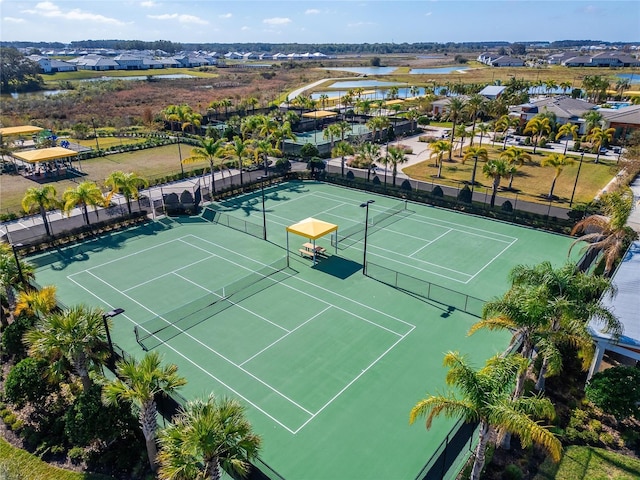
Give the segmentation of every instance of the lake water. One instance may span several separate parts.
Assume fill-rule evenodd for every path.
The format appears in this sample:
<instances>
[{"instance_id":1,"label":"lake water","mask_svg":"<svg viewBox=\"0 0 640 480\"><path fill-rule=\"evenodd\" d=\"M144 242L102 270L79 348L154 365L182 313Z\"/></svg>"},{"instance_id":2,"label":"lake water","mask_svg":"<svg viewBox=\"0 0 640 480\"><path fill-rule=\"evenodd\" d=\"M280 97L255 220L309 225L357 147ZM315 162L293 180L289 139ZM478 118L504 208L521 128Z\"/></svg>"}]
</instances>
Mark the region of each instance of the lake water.
<instances>
[{"instance_id":1,"label":"lake water","mask_svg":"<svg viewBox=\"0 0 640 480\"><path fill-rule=\"evenodd\" d=\"M630 81L629 82L632 84L636 84L640 83L640 73L633 73L629 74L618 74L617 77L623 80L625 79Z\"/></svg>"},{"instance_id":2,"label":"lake water","mask_svg":"<svg viewBox=\"0 0 640 480\"><path fill-rule=\"evenodd\" d=\"M448 74L454 72L468 70L468 67L439 67L437 68L427 68L411 69L409 73L412 74Z\"/></svg>"},{"instance_id":3,"label":"lake water","mask_svg":"<svg viewBox=\"0 0 640 480\"><path fill-rule=\"evenodd\" d=\"M330 88L343 89L361 88L380 87L388 87L406 85L402 83L392 82L388 82L376 80L360 80L358 81L339 81L332 84Z\"/></svg>"},{"instance_id":4,"label":"lake water","mask_svg":"<svg viewBox=\"0 0 640 480\"><path fill-rule=\"evenodd\" d=\"M386 92L389 88L387 85L386 87L373 89L374 91L370 93L366 93L361 96L362 99L375 100L382 100L386 98ZM329 91L312 93L311 98L317 100L318 100L322 94L326 94L331 98L341 97L347 94L347 90L333 90ZM398 98L404 99L413 96L409 87L400 87L398 91ZM418 95L425 95L425 88L419 88Z\"/></svg>"},{"instance_id":5,"label":"lake water","mask_svg":"<svg viewBox=\"0 0 640 480\"><path fill-rule=\"evenodd\" d=\"M56 90L47 90L32 92L27 92L19 93L15 92L8 95L3 94L2 97L4 98L9 96L15 99L22 97L37 96L53 96L69 92L69 90L63 90L60 89Z\"/></svg>"},{"instance_id":6,"label":"lake water","mask_svg":"<svg viewBox=\"0 0 640 480\"><path fill-rule=\"evenodd\" d=\"M398 67L337 67L335 68L325 68L325 70L336 71L344 71L357 74L364 75L386 75L390 74L395 71Z\"/></svg>"},{"instance_id":7,"label":"lake water","mask_svg":"<svg viewBox=\"0 0 640 480\"><path fill-rule=\"evenodd\" d=\"M194 76L186 74L148 74L150 75L138 76L116 76L105 76L94 78L79 80L82 82L100 81L121 80L139 80L146 80L150 76L154 79L178 79L195 78Z\"/></svg>"}]
</instances>

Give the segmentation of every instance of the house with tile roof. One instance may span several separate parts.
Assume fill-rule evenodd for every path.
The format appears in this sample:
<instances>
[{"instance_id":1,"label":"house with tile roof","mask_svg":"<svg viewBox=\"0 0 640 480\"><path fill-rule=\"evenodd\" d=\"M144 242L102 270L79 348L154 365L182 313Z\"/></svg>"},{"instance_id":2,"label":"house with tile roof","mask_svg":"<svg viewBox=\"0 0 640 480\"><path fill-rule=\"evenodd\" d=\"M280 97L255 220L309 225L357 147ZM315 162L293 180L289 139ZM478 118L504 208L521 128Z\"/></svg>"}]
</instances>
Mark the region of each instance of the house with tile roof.
<instances>
[{"instance_id":1,"label":"house with tile roof","mask_svg":"<svg viewBox=\"0 0 640 480\"><path fill-rule=\"evenodd\" d=\"M605 129L610 128L614 128L616 131L614 135L617 138L621 138L625 139L632 131L640 129L640 105L632 105L616 109L601 109L597 111L602 115Z\"/></svg>"},{"instance_id":2,"label":"house with tile roof","mask_svg":"<svg viewBox=\"0 0 640 480\"><path fill-rule=\"evenodd\" d=\"M534 117L539 114L548 112L554 114L559 125L570 123L579 125L579 134L585 134L586 124L583 118L584 114L595 109L598 106L586 101L565 96L555 96L536 100L510 108L510 115L519 117L521 124L525 124Z\"/></svg>"}]
</instances>

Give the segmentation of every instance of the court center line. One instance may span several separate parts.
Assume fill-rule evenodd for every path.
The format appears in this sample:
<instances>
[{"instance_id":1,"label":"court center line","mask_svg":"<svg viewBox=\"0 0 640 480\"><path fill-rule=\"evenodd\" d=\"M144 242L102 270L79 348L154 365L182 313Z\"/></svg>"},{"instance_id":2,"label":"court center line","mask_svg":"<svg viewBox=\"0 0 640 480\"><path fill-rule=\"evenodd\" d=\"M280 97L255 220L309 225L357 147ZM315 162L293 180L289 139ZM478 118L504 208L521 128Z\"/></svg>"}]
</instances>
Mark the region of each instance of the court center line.
<instances>
[{"instance_id":1,"label":"court center line","mask_svg":"<svg viewBox=\"0 0 640 480\"><path fill-rule=\"evenodd\" d=\"M431 240L423 246L418 249L409 255L407 257L411 257L430 245L446 235L452 231L454 230L450 229L445 232L437 237L435 239Z\"/></svg>"},{"instance_id":2,"label":"court center line","mask_svg":"<svg viewBox=\"0 0 640 480\"><path fill-rule=\"evenodd\" d=\"M368 366L359 374L354 378L319 409L305 422L299 427L295 430L295 434L296 434L339 397L343 393L354 383L360 378L375 365L389 352L408 335L416 328L414 326L412 329L400 338L395 342L386 350L379 356Z\"/></svg>"},{"instance_id":3,"label":"court center line","mask_svg":"<svg viewBox=\"0 0 640 480\"><path fill-rule=\"evenodd\" d=\"M316 318L324 313L332 307L328 306L320 312L314 315L310 318L293 329L261 350L252 356L241 363L240 362L240 366L242 366L255 358L294 332Z\"/></svg>"},{"instance_id":4,"label":"court center line","mask_svg":"<svg viewBox=\"0 0 640 480\"><path fill-rule=\"evenodd\" d=\"M517 239L515 239L512 243L508 245L500 252L496 255L475 274L466 282L468 282L472 280L480 273L485 269L495 260L514 244L516 243Z\"/></svg>"},{"instance_id":5,"label":"court center line","mask_svg":"<svg viewBox=\"0 0 640 480\"><path fill-rule=\"evenodd\" d=\"M292 276L293 279L311 286L315 290L322 290L331 295L341 298L347 302L375 312L401 323L414 328L416 326L403 320L362 303L318 285L298 277ZM257 264L265 267L269 265L247 256L238 253L214 242L200 238L195 235L189 235L192 237L197 238L202 241L213 245L234 255L239 256ZM303 291L287 285L283 284L288 287L312 298L318 299L317 298ZM354 313L344 309L342 310L355 316ZM247 267L241 266L241 267L250 271L254 271ZM396 332L392 332L398 335L402 335ZM332 306L329 302L324 302ZM225 260L229 261L224 256Z\"/></svg>"},{"instance_id":6,"label":"court center line","mask_svg":"<svg viewBox=\"0 0 640 480\"><path fill-rule=\"evenodd\" d=\"M295 435L296 430L291 429L259 406L247 398L235 389L225 383L203 367L188 357L178 350L167 343L163 343L163 346L171 350L179 356L210 377L242 399L282 427L291 433ZM74 280L68 277L72 282L92 295L104 304L109 306L109 308L115 308L93 292ZM127 315L123 313L122 317L127 318L133 325L140 327L141 325L136 322ZM152 335L160 341L162 341L160 338L153 334Z\"/></svg>"},{"instance_id":7,"label":"court center line","mask_svg":"<svg viewBox=\"0 0 640 480\"><path fill-rule=\"evenodd\" d=\"M235 306L251 314L272 325L290 334L289 330L271 321L255 312L254 312L243 306L228 299L223 300L228 302L233 306ZM184 280L204 290L209 293L218 296L221 300L223 297L210 290L203 286L177 273L174 273L175 275Z\"/></svg>"},{"instance_id":8,"label":"court center line","mask_svg":"<svg viewBox=\"0 0 640 480\"><path fill-rule=\"evenodd\" d=\"M302 406L262 380L238 365L187 332L181 329L174 324L128 295L120 291L101 278L95 275L91 272L87 272L87 273L127 298L131 301L137 304L155 316L161 319L178 330L181 334L186 336L221 358L233 366L237 368L269 389L300 409L309 414L313 414L311 412Z\"/></svg>"},{"instance_id":9,"label":"court center line","mask_svg":"<svg viewBox=\"0 0 640 480\"><path fill-rule=\"evenodd\" d=\"M122 290L122 292L127 292L134 289L152 282L159 279L173 274L182 270L190 267L207 260L218 256L209 252L209 256L196 261L169 272L159 275L155 276L154 278Z\"/></svg>"}]
</instances>

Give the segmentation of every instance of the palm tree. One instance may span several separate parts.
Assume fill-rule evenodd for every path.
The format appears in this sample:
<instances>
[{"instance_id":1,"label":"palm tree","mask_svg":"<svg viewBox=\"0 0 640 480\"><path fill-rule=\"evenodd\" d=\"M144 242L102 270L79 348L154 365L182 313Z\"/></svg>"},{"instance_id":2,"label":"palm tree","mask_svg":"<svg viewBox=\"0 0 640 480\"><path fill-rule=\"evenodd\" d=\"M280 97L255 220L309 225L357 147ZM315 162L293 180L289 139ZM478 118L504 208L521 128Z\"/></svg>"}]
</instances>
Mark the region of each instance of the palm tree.
<instances>
[{"instance_id":1,"label":"palm tree","mask_svg":"<svg viewBox=\"0 0 640 480\"><path fill-rule=\"evenodd\" d=\"M523 165L526 161L531 161L531 157L525 150L512 146L506 150L501 153L500 157L506 160L511 167L519 166ZM513 170L510 176L508 188L512 190L512 185L514 178L515 170Z\"/></svg>"},{"instance_id":2,"label":"palm tree","mask_svg":"<svg viewBox=\"0 0 640 480\"><path fill-rule=\"evenodd\" d=\"M169 394L186 384L186 380L177 373L177 365L172 365L161 366L161 356L156 352L149 352L139 361L133 358L120 361L117 365L117 378L105 386L103 392L106 403L112 405L122 401L131 402L139 410L139 420L146 443L148 457L152 470L156 471L157 465L156 461L157 451L156 444L157 414L156 397L163 393Z\"/></svg>"},{"instance_id":3,"label":"palm tree","mask_svg":"<svg viewBox=\"0 0 640 480\"><path fill-rule=\"evenodd\" d=\"M573 159L561 154L553 153L543 158L540 165L543 167L553 167L555 170L555 172L548 197L549 199L553 199L553 193L554 189L557 179L562 172L566 166L571 165L575 163Z\"/></svg>"},{"instance_id":4,"label":"palm tree","mask_svg":"<svg viewBox=\"0 0 640 480\"><path fill-rule=\"evenodd\" d=\"M20 292L29 288L29 285L22 284L23 280L27 282L35 277L35 270L32 264L25 261L18 257L19 267L16 262L16 255L14 255L12 247L8 243L0 242L0 288L4 291L8 306L9 318L5 318L3 306L1 304L2 314L0 317L1 323L5 326L13 322L13 313L16 308L16 291Z\"/></svg>"},{"instance_id":5,"label":"palm tree","mask_svg":"<svg viewBox=\"0 0 640 480\"><path fill-rule=\"evenodd\" d=\"M244 160L252 156L253 152L250 141L241 139L239 136L234 136L233 141L226 145L223 151L225 156L229 158L236 158L238 167L240 171L240 187L243 188L243 170Z\"/></svg>"},{"instance_id":6,"label":"palm tree","mask_svg":"<svg viewBox=\"0 0 640 480\"><path fill-rule=\"evenodd\" d=\"M88 210L88 205L93 206L97 217L98 215L97 206L105 204L105 200L99 187L94 182L88 181L84 181L75 188L69 186L62 195L63 209L67 214L76 207L80 206L82 210L83 216L87 225L90 225Z\"/></svg>"},{"instance_id":7,"label":"palm tree","mask_svg":"<svg viewBox=\"0 0 640 480\"><path fill-rule=\"evenodd\" d=\"M482 146L482 143L483 137L489 133L491 128L487 123L481 123L477 125L477 131L480 132L480 139L479 146Z\"/></svg>"},{"instance_id":8,"label":"palm tree","mask_svg":"<svg viewBox=\"0 0 640 480\"><path fill-rule=\"evenodd\" d=\"M498 159L499 160L489 160L483 167L483 174L488 178L493 178L492 187L492 193L490 203L490 207L493 208L495 204L495 200L500 182L502 178L511 172L509 165L506 161Z\"/></svg>"},{"instance_id":9,"label":"palm tree","mask_svg":"<svg viewBox=\"0 0 640 480\"><path fill-rule=\"evenodd\" d=\"M522 366L522 360L516 356L500 357L496 356L488 360L484 368L475 371L468 363L467 359L456 352L450 352L445 355L444 365L449 368L446 378L447 385L455 386L461 397L455 391L436 396L431 395L415 404L410 414L410 423L413 424L418 417L426 417L426 426L429 430L434 418L442 414L449 418L461 416L468 422L480 421L480 433L470 480L479 480L485 461L485 454L490 435L494 428L502 428L519 436L524 447L528 447L534 443L541 445L557 462L560 458L562 450L561 442L548 430L531 417L553 419L555 415L552 403L547 398L535 397L512 399L511 392L515 378Z\"/></svg>"},{"instance_id":10,"label":"palm tree","mask_svg":"<svg viewBox=\"0 0 640 480\"><path fill-rule=\"evenodd\" d=\"M192 149L190 156L182 160L182 164L188 164L204 162L208 162L210 167L211 179L211 191L215 194L215 183L214 179L215 161L222 158L225 143L222 139L218 140L211 138L201 138L201 145Z\"/></svg>"},{"instance_id":11,"label":"palm tree","mask_svg":"<svg viewBox=\"0 0 640 480\"><path fill-rule=\"evenodd\" d=\"M495 142L496 133L501 131L504 135L504 142L503 149L506 148L506 142L507 132L511 124L511 119L508 115L504 115L494 122L494 140Z\"/></svg>"},{"instance_id":12,"label":"palm tree","mask_svg":"<svg viewBox=\"0 0 640 480\"><path fill-rule=\"evenodd\" d=\"M588 134L596 127L600 127L603 120L602 114L599 111L593 110L584 114L583 119L585 120L586 132Z\"/></svg>"},{"instance_id":13,"label":"palm tree","mask_svg":"<svg viewBox=\"0 0 640 480\"><path fill-rule=\"evenodd\" d=\"M540 139L545 133L551 133L550 119L547 117L542 117L538 115L527 122L526 127L525 125L524 133L530 133L534 139L534 145L533 154L536 154L537 145Z\"/></svg>"},{"instance_id":14,"label":"palm tree","mask_svg":"<svg viewBox=\"0 0 640 480\"><path fill-rule=\"evenodd\" d=\"M455 134L457 125L459 120L460 120L464 110L465 104L463 100L459 98L454 97L449 99L448 111L446 116L452 123L452 134ZM449 161L452 161L452 148L449 152ZM454 139L452 136L452 144Z\"/></svg>"},{"instance_id":15,"label":"palm tree","mask_svg":"<svg viewBox=\"0 0 640 480\"><path fill-rule=\"evenodd\" d=\"M460 146L459 155L457 156L462 156L463 152L463 149L466 137L470 136L470 132L467 131L465 125L459 125L453 132L453 138L458 137L460 138Z\"/></svg>"},{"instance_id":16,"label":"palm tree","mask_svg":"<svg viewBox=\"0 0 640 480\"><path fill-rule=\"evenodd\" d=\"M568 90L572 88L572 83L567 81L559 83L559 86L562 90L564 95L565 94L569 91Z\"/></svg>"},{"instance_id":17,"label":"palm tree","mask_svg":"<svg viewBox=\"0 0 640 480\"><path fill-rule=\"evenodd\" d=\"M568 148L569 136L575 141L578 137L579 125L570 123L566 123L561 125L555 138L558 140L564 137L567 137L565 144L565 148L563 153L565 156Z\"/></svg>"},{"instance_id":18,"label":"palm tree","mask_svg":"<svg viewBox=\"0 0 640 480\"><path fill-rule=\"evenodd\" d=\"M319 97L320 103L321 101L321 106L324 111L326 104L326 103L329 98L329 96L328 95L323 93Z\"/></svg>"},{"instance_id":19,"label":"palm tree","mask_svg":"<svg viewBox=\"0 0 640 480\"><path fill-rule=\"evenodd\" d=\"M281 151L273 147L271 142L269 138L265 138L267 139L255 140L253 144L253 150L255 158L256 164L258 164L262 161L264 169L264 175L268 175L268 156L281 156Z\"/></svg>"},{"instance_id":20,"label":"palm tree","mask_svg":"<svg viewBox=\"0 0 640 480\"><path fill-rule=\"evenodd\" d=\"M51 313L57 307L56 291L56 287L52 285L40 288L40 290L34 289L19 292L14 313L15 316L19 316L22 312L35 317L40 318Z\"/></svg>"},{"instance_id":21,"label":"palm tree","mask_svg":"<svg viewBox=\"0 0 640 480\"><path fill-rule=\"evenodd\" d=\"M404 113L402 116L407 119L411 122L411 130L414 131L416 130L417 122L421 115L419 111L415 109L411 109Z\"/></svg>"},{"instance_id":22,"label":"palm tree","mask_svg":"<svg viewBox=\"0 0 640 480\"><path fill-rule=\"evenodd\" d=\"M615 132L615 129L611 128L604 130L599 127L595 127L589 134L587 137L587 140L593 143L594 147L597 149L597 153L596 158L594 163L599 163L599 159L601 147L611 141Z\"/></svg>"},{"instance_id":23,"label":"palm tree","mask_svg":"<svg viewBox=\"0 0 640 480\"><path fill-rule=\"evenodd\" d=\"M342 134L342 131L340 126L337 122L328 126L323 132L323 139L330 139L330 149L333 150L334 146L334 139Z\"/></svg>"},{"instance_id":24,"label":"palm tree","mask_svg":"<svg viewBox=\"0 0 640 480\"><path fill-rule=\"evenodd\" d=\"M158 456L159 466L158 477L166 480L190 478L198 478L216 480L221 479L221 467L228 472L232 471L242 477L247 475L251 466L249 462L257 458L261 445L261 438L252 432L252 427L245 415L245 409L237 400L225 398L218 400L211 394L207 400L197 400L188 402L184 409L159 435L160 449Z\"/></svg>"},{"instance_id":25,"label":"palm tree","mask_svg":"<svg viewBox=\"0 0 640 480\"><path fill-rule=\"evenodd\" d=\"M25 212L30 213L36 210L40 212L44 225L47 236L51 236L51 232L47 214L47 210L58 206L59 202L56 198L57 193L55 188L50 185L46 185L41 188L31 187L27 189L23 198L22 197L21 205Z\"/></svg>"},{"instance_id":26,"label":"palm tree","mask_svg":"<svg viewBox=\"0 0 640 480\"><path fill-rule=\"evenodd\" d=\"M345 156L354 154L354 149L348 142L340 141L336 145L332 150L331 155L335 157L341 156L341 176L344 177Z\"/></svg>"},{"instance_id":27,"label":"palm tree","mask_svg":"<svg viewBox=\"0 0 640 480\"><path fill-rule=\"evenodd\" d=\"M441 174L443 158L445 152L450 152L452 148L452 142L445 140L438 140L430 144L431 153L430 157L435 157L436 161L436 166L438 167L437 178L441 178Z\"/></svg>"},{"instance_id":28,"label":"palm tree","mask_svg":"<svg viewBox=\"0 0 640 480\"><path fill-rule=\"evenodd\" d=\"M486 106L486 100L484 96L477 94L473 94L467 101L465 108L466 111L472 120L471 141L470 145L473 146L475 133L475 129L478 116L485 110Z\"/></svg>"},{"instance_id":29,"label":"palm tree","mask_svg":"<svg viewBox=\"0 0 640 480\"><path fill-rule=\"evenodd\" d=\"M399 164L407 163L408 159L405 153L404 149L400 147L390 146L387 150L388 163L392 164L392 183L395 188L396 183L397 169Z\"/></svg>"},{"instance_id":30,"label":"palm tree","mask_svg":"<svg viewBox=\"0 0 640 480\"><path fill-rule=\"evenodd\" d=\"M386 117L379 116L371 118L366 125L373 133L372 137L372 141L376 141L376 135L379 131L380 134L378 139L381 140L382 138L382 133L383 129L389 127L389 119Z\"/></svg>"},{"instance_id":31,"label":"palm tree","mask_svg":"<svg viewBox=\"0 0 640 480\"><path fill-rule=\"evenodd\" d=\"M605 262L604 275L610 274L616 261L620 258L630 243L638 237L637 233L626 224L634 205L633 192L628 188L604 194L600 199L602 213L591 215L577 223L571 231L571 235L585 233L572 244L571 249L577 242L588 242L587 251L601 251Z\"/></svg>"},{"instance_id":32,"label":"palm tree","mask_svg":"<svg viewBox=\"0 0 640 480\"><path fill-rule=\"evenodd\" d=\"M29 348L29 354L33 356L47 359L51 361L51 368L55 378L67 370L69 365L76 374L80 377L84 392L88 392L92 385L89 373L92 368L100 368L108 358L109 354L102 310L82 305L78 305L64 311L45 316L37 322L35 328L25 333L24 339Z\"/></svg>"},{"instance_id":33,"label":"palm tree","mask_svg":"<svg viewBox=\"0 0 640 480\"><path fill-rule=\"evenodd\" d=\"M380 146L370 142L364 142L358 146L355 150L355 155L358 160L361 167L367 168L367 181L371 180L370 179L370 173L376 162L380 161L381 157L381 151Z\"/></svg>"},{"instance_id":34,"label":"palm tree","mask_svg":"<svg viewBox=\"0 0 640 480\"><path fill-rule=\"evenodd\" d=\"M138 199L139 195L139 189L142 188L148 187L148 181L135 173L131 172L127 173L120 171L114 171L109 175L105 181L105 185L111 189L104 203L109 204L113 195L118 193L125 197L127 204L129 215L132 213L131 204L131 199Z\"/></svg>"},{"instance_id":35,"label":"palm tree","mask_svg":"<svg viewBox=\"0 0 640 480\"><path fill-rule=\"evenodd\" d=\"M468 159L474 159L474 164L471 181L471 185L475 185L475 177L477 164L477 160L488 161L488 152L486 148L479 146L471 146L466 149L461 162L464 165Z\"/></svg>"},{"instance_id":36,"label":"palm tree","mask_svg":"<svg viewBox=\"0 0 640 480\"><path fill-rule=\"evenodd\" d=\"M272 133L272 138L274 142L274 147L279 146L276 144L280 143L280 148L278 149L282 152L286 151L284 149L285 140L288 139L295 141L297 138L293 132L290 121L286 121Z\"/></svg>"}]
</instances>

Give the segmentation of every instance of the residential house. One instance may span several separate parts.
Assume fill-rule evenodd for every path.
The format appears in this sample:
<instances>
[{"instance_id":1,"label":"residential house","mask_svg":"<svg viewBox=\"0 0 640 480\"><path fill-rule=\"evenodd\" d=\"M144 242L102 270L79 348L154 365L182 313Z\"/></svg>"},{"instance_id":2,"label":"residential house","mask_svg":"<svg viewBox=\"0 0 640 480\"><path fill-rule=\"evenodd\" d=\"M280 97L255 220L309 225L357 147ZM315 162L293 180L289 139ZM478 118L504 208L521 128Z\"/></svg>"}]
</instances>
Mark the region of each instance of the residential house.
<instances>
[{"instance_id":1,"label":"residential house","mask_svg":"<svg viewBox=\"0 0 640 480\"><path fill-rule=\"evenodd\" d=\"M114 61L116 61L120 66L122 70L143 70L149 68L144 62L142 57L129 54L121 54L114 57Z\"/></svg>"},{"instance_id":2,"label":"residential house","mask_svg":"<svg viewBox=\"0 0 640 480\"><path fill-rule=\"evenodd\" d=\"M102 56L94 54L88 54L69 61L76 64L78 70L108 71L121 69L120 65L115 60L102 57Z\"/></svg>"},{"instance_id":3,"label":"residential house","mask_svg":"<svg viewBox=\"0 0 640 480\"><path fill-rule=\"evenodd\" d=\"M161 69L165 68L165 65L162 60L157 60L153 58L148 57L144 57L142 60L144 65L145 65L146 69Z\"/></svg>"},{"instance_id":4,"label":"residential house","mask_svg":"<svg viewBox=\"0 0 640 480\"><path fill-rule=\"evenodd\" d=\"M463 95L455 97L447 97L443 99L437 100L432 102L432 114L438 116L444 115L448 113L448 107L452 99L452 98L456 98L460 99L464 101L468 100L469 96Z\"/></svg>"},{"instance_id":5,"label":"residential house","mask_svg":"<svg viewBox=\"0 0 640 480\"><path fill-rule=\"evenodd\" d=\"M625 139L632 131L640 129L640 105L632 105L616 109L602 109L598 110L601 114L603 118L604 128L613 128L616 130L615 137Z\"/></svg>"},{"instance_id":6,"label":"residential house","mask_svg":"<svg viewBox=\"0 0 640 480\"><path fill-rule=\"evenodd\" d=\"M494 67L523 67L525 64L523 60L518 58L507 56L500 56L492 60L487 64Z\"/></svg>"},{"instance_id":7,"label":"residential house","mask_svg":"<svg viewBox=\"0 0 640 480\"><path fill-rule=\"evenodd\" d=\"M510 108L510 116L519 117L521 125L524 125L530 120L537 115L543 113L551 113L555 115L557 124L561 125L567 123L579 125L579 134L585 134L586 123L582 117L588 112L595 109L597 105L579 99L575 99L565 96L556 96L552 97L544 98Z\"/></svg>"},{"instance_id":8,"label":"residential house","mask_svg":"<svg viewBox=\"0 0 640 480\"><path fill-rule=\"evenodd\" d=\"M480 95L490 100L496 99L500 97L506 88L505 86L489 85L479 92L479 96Z\"/></svg>"},{"instance_id":9,"label":"residential house","mask_svg":"<svg viewBox=\"0 0 640 480\"><path fill-rule=\"evenodd\" d=\"M241 60L243 57L241 53L235 52L229 52L225 54L224 53L224 58L228 60Z\"/></svg>"}]
</instances>

